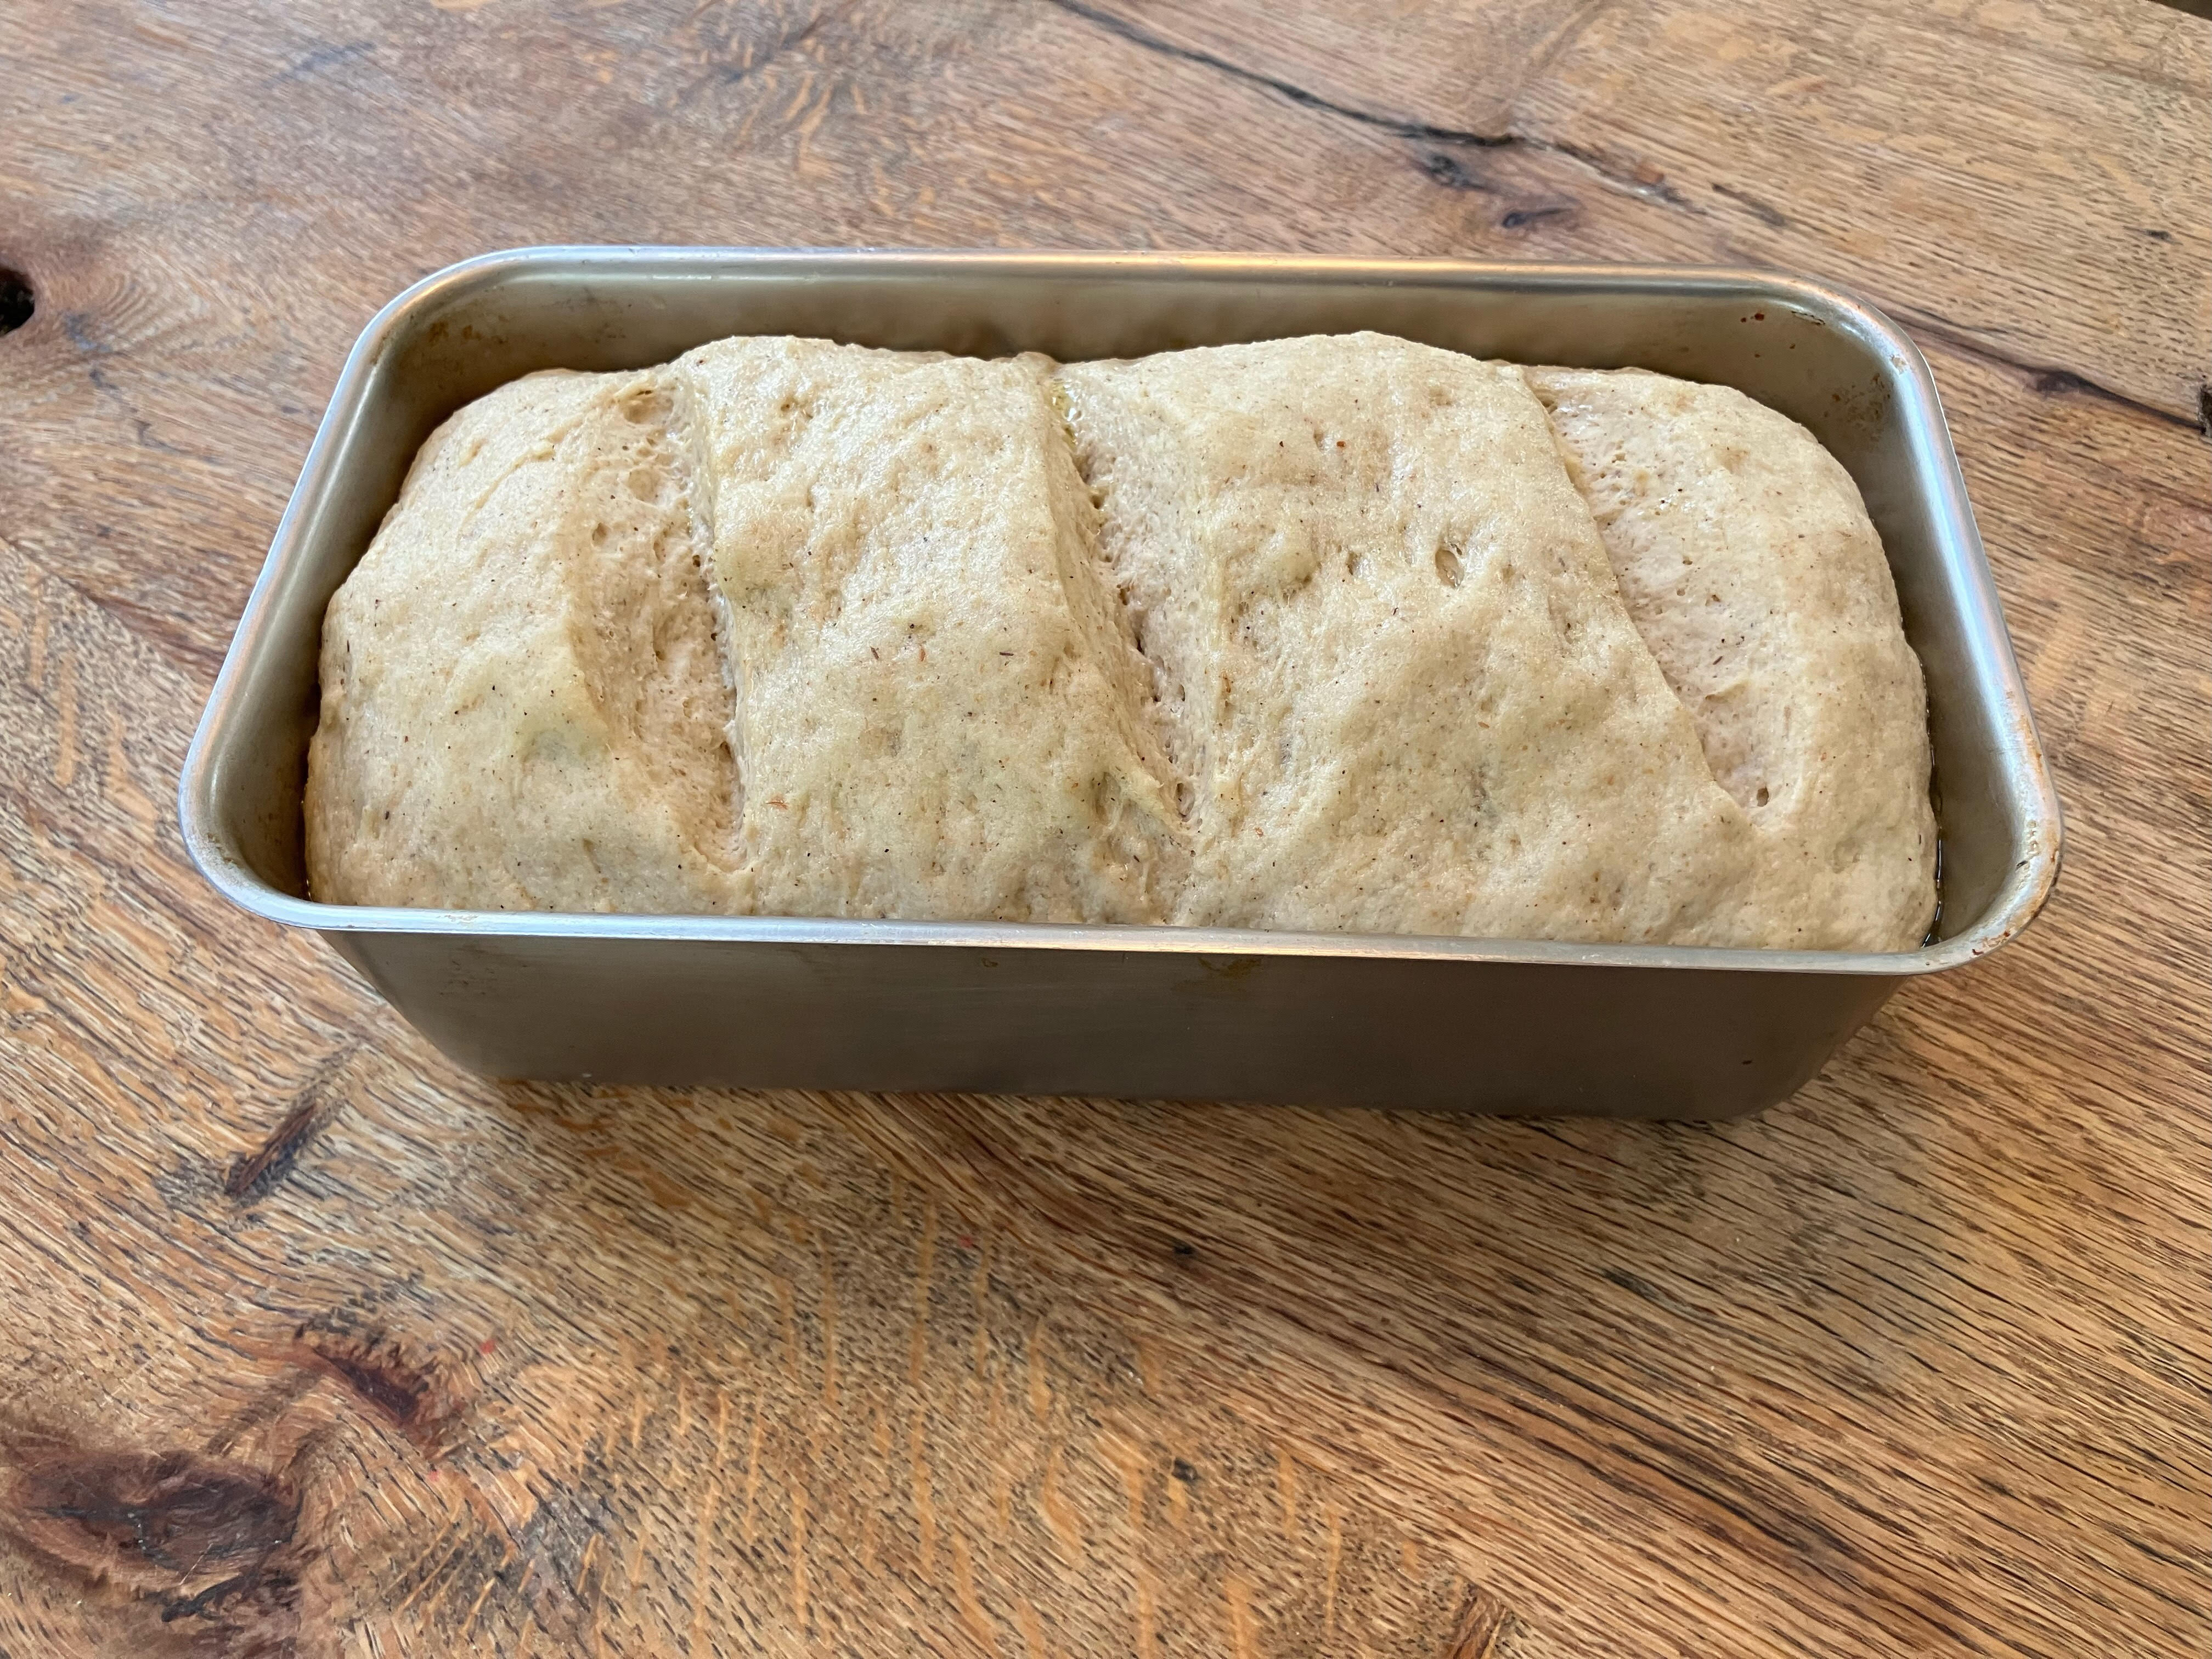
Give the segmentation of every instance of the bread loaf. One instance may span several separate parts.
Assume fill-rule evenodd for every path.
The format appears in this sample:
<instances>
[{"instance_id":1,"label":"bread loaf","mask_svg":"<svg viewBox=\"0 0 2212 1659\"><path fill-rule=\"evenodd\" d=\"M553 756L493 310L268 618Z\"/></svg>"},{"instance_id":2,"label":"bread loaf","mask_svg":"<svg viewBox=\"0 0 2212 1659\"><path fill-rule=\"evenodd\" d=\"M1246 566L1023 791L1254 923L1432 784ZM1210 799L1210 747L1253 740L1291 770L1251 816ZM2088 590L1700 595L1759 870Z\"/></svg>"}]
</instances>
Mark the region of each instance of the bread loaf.
<instances>
[{"instance_id":1,"label":"bread loaf","mask_svg":"<svg viewBox=\"0 0 2212 1659\"><path fill-rule=\"evenodd\" d=\"M1849 477L1802 428L1735 392L1642 373L1523 369L1373 334L1297 339L1060 367L1035 356L993 362L774 337L727 339L635 375L534 375L469 406L431 438L375 542L331 605L307 801L311 890L330 902L1140 923L1819 948L1900 949L1917 942L1935 902L1924 696L1878 540Z\"/></svg>"}]
</instances>

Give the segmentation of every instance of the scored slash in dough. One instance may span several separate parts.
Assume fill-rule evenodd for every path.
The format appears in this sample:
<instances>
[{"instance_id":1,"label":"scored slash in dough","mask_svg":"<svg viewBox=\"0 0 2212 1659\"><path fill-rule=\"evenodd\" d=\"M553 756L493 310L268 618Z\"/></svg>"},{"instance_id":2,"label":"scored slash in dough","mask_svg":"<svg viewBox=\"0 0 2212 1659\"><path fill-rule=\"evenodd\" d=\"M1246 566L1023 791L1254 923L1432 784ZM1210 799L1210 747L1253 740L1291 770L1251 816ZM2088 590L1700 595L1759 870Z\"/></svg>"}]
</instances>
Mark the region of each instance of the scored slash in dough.
<instances>
[{"instance_id":1,"label":"scored slash in dough","mask_svg":"<svg viewBox=\"0 0 2212 1659\"><path fill-rule=\"evenodd\" d=\"M1880 542L1850 475L1802 426L1730 387L1692 383L1649 372L1529 368L1526 378L1549 410L1575 483L1591 506L1632 618L1691 715L1716 778L1748 812L1760 834L1759 909L1777 921L1769 942L1814 949L1904 949L1918 943L1935 908L1935 823L1929 796L1929 743L1922 667L1902 634L1894 585Z\"/></svg>"},{"instance_id":2,"label":"scored slash in dough","mask_svg":"<svg viewBox=\"0 0 2212 1659\"><path fill-rule=\"evenodd\" d=\"M738 338L701 348L675 365L698 475L710 481L711 570L738 675L743 807L738 839L763 912L806 915L1143 922L1164 920L1188 864L1160 755L1134 707L1145 672L1115 617L1092 542L1096 513L1075 470L1042 357L986 361L782 338Z\"/></svg>"},{"instance_id":3,"label":"scored slash in dough","mask_svg":"<svg viewBox=\"0 0 2212 1659\"><path fill-rule=\"evenodd\" d=\"M665 372L596 375L549 370L505 386L454 415L426 442L374 543L328 607L321 654L322 716L310 748L305 813L310 890L323 902L422 907L682 914L749 909L750 896L731 844L733 773L726 740L728 703L685 490L686 473L669 437Z\"/></svg>"},{"instance_id":4,"label":"scored slash in dough","mask_svg":"<svg viewBox=\"0 0 2212 1659\"><path fill-rule=\"evenodd\" d=\"M1743 813L1712 781L1689 720L1624 612L1590 515L1566 478L1543 411L1516 368L1375 334L1207 349L1061 369L1083 466L1103 500L1103 543L1159 680L1161 721L1171 756L1189 786L1194 866L1178 919L1195 924L1550 939L1765 943L1768 921L1749 909L1752 835Z\"/></svg>"}]
</instances>

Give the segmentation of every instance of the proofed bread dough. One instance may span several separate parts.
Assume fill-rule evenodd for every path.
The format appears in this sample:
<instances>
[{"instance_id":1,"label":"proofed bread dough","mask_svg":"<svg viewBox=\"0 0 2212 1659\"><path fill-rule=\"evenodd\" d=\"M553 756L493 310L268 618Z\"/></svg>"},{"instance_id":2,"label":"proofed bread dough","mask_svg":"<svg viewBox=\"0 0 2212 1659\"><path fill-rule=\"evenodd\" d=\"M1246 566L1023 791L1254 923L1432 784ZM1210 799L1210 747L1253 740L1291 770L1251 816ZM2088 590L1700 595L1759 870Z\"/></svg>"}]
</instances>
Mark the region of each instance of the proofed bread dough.
<instances>
[{"instance_id":1,"label":"proofed bread dough","mask_svg":"<svg viewBox=\"0 0 2212 1659\"><path fill-rule=\"evenodd\" d=\"M1144 667L1120 628L1096 548L1095 517L1053 403L1049 362L1036 356L995 361L884 351L795 339L736 338L693 351L674 370L711 526L709 572L735 661L743 794L737 846L764 912L823 916L1157 922L1169 915L1188 867L1172 793L1139 709Z\"/></svg>"},{"instance_id":2,"label":"proofed bread dough","mask_svg":"<svg viewBox=\"0 0 2212 1659\"><path fill-rule=\"evenodd\" d=\"M1936 824L1929 800L1930 750L1922 666L1903 635L1893 577L1851 477L1802 427L1735 390L1635 370L1604 372L1538 368L1527 376L1551 413L1576 483L1591 506L1632 619L1694 724L1713 775L1752 818L1764 850L1757 907L1770 921L1763 943L1818 949L1876 948L1917 942L1935 907Z\"/></svg>"},{"instance_id":3,"label":"proofed bread dough","mask_svg":"<svg viewBox=\"0 0 2212 1659\"><path fill-rule=\"evenodd\" d=\"M1542 408L1516 368L1372 334L1199 349L1063 370L1080 458L1103 500L1103 553L1122 585L1158 679L1160 716L1188 799L1196 859L1178 918L1193 923L1382 933L1698 942L1764 939L1746 906L1755 869L1748 822L1709 774L1691 722L1624 611L1594 523L1564 470Z\"/></svg>"},{"instance_id":4,"label":"proofed bread dough","mask_svg":"<svg viewBox=\"0 0 2212 1659\"><path fill-rule=\"evenodd\" d=\"M1880 544L1849 476L1803 428L1735 392L1642 373L1525 369L1373 334L1294 339L1060 367L1038 356L989 361L773 337L726 339L635 374L534 374L467 407L432 435L373 546L330 606L306 809L311 890L326 902L444 907L1109 922L1833 949L1907 949L1935 906L1925 697Z\"/></svg>"},{"instance_id":5,"label":"proofed bread dough","mask_svg":"<svg viewBox=\"0 0 2212 1659\"><path fill-rule=\"evenodd\" d=\"M696 543L688 470L667 430L672 404L664 374L590 375L551 370L508 384L453 416L426 442L373 544L329 605L321 652L321 720L310 747L306 799L306 848L312 892L324 901L449 908L685 913L750 909L751 885L731 838L735 778L726 738L731 706Z\"/></svg>"}]
</instances>

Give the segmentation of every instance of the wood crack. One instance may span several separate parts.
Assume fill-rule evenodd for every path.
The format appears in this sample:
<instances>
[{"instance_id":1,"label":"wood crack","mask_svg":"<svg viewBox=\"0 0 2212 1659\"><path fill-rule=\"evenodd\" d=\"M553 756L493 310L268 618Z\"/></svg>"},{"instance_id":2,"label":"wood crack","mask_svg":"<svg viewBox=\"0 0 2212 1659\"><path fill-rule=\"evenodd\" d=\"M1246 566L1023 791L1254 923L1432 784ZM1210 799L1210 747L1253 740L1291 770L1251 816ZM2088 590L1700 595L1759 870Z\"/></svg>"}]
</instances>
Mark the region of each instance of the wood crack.
<instances>
[{"instance_id":1,"label":"wood crack","mask_svg":"<svg viewBox=\"0 0 2212 1659\"><path fill-rule=\"evenodd\" d=\"M1464 148L1522 149L1556 155L1582 166L1626 194L1704 217L1704 211L1662 177L1624 170L1594 148L1509 128L1494 133L1437 125L1340 103L1301 86L1199 48L1180 45L1118 15L1081 0L1047 0L1051 4L1148 52L1210 70L1274 93L1297 106L1346 119L1396 138ZM1420 170L1430 179L1448 189L1489 191L1493 187L1447 155L1432 154L1419 159Z\"/></svg>"},{"instance_id":2,"label":"wood crack","mask_svg":"<svg viewBox=\"0 0 2212 1659\"><path fill-rule=\"evenodd\" d=\"M233 1200L249 1205L262 1199L287 1176L310 1141L319 1133L342 1102L337 1098L337 1085L342 1073L362 1045L358 1039L345 1044L315 1067L280 1123L254 1152L234 1161L223 1183L223 1192Z\"/></svg>"},{"instance_id":3,"label":"wood crack","mask_svg":"<svg viewBox=\"0 0 2212 1659\"><path fill-rule=\"evenodd\" d=\"M1411 120L1336 102L1296 84L1198 48L1182 46L1115 14L1079 0L1047 0L1051 4L1150 52L1206 68L1272 91L1300 106L1328 113L1372 127L1395 137L1473 147L1501 148L1530 142L1516 132L1486 133Z\"/></svg>"},{"instance_id":4,"label":"wood crack","mask_svg":"<svg viewBox=\"0 0 2212 1659\"><path fill-rule=\"evenodd\" d=\"M1699 217L1706 217L1706 212L1655 171L1647 178L1641 170L1625 172L1596 149L1561 140L1548 139L1532 135L1516 134L1519 142L1531 148L1557 155L1580 164L1617 188L1645 201L1668 206Z\"/></svg>"},{"instance_id":5,"label":"wood crack","mask_svg":"<svg viewBox=\"0 0 2212 1659\"><path fill-rule=\"evenodd\" d=\"M2031 390L2045 396L2083 395L2143 415L2166 425L2212 435L2212 386L2199 386L2196 416L2143 400L2099 383L2074 370L2038 361L1992 346L1969 329L1936 313L1902 303L1887 307L1914 330L1966 355L2027 376Z\"/></svg>"}]
</instances>

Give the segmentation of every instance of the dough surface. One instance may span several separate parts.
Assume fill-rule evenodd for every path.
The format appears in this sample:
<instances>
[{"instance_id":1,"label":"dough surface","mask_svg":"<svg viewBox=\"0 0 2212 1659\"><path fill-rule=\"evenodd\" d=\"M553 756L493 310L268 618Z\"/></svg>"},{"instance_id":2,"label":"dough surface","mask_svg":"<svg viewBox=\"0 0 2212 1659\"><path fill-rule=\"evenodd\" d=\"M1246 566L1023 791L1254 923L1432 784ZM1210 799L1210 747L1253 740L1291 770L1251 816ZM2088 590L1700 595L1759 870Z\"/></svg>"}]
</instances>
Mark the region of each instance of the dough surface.
<instances>
[{"instance_id":1,"label":"dough surface","mask_svg":"<svg viewBox=\"0 0 2212 1659\"><path fill-rule=\"evenodd\" d=\"M1923 670L1902 633L1893 578L1851 477L1802 426L1735 390L1636 370L1602 372L1532 368L1526 376L1551 413L1575 482L1591 507L1632 620L1691 715L1714 775L1753 818L1764 851L1758 908L1774 921L1765 943L1817 949L1907 948L1923 935L1935 905L1935 823L1929 796L1930 752Z\"/></svg>"},{"instance_id":2,"label":"dough surface","mask_svg":"<svg viewBox=\"0 0 2212 1659\"><path fill-rule=\"evenodd\" d=\"M991 362L780 338L737 338L699 349L675 366L699 475L711 480L712 568L738 678L743 806L738 840L763 912L805 915L1146 922L1164 920L1187 864L1171 793L1134 703L1143 670L1115 619L1095 550L1095 520L1053 404L1048 361L1032 356Z\"/></svg>"},{"instance_id":3,"label":"dough surface","mask_svg":"<svg viewBox=\"0 0 2212 1659\"><path fill-rule=\"evenodd\" d=\"M530 375L460 410L427 441L392 513L328 611L306 804L310 890L325 902L447 908L1221 925L1292 930L1834 949L1910 949L1933 912L1935 846L1924 692L1880 543L1849 475L1802 428L1737 392L1645 373L1526 368L1370 334L1298 338L1060 367L1036 356L989 361L766 337L717 341L657 370Z\"/></svg>"},{"instance_id":4,"label":"dough surface","mask_svg":"<svg viewBox=\"0 0 2212 1659\"><path fill-rule=\"evenodd\" d=\"M456 413L427 441L374 541L328 607L321 654L322 718L310 748L305 812L310 891L327 902L437 908L645 913L720 912L750 908L750 887L730 842L734 780L726 739L730 706L694 538L685 469L667 430L672 405L664 371L598 376L550 370L509 384Z\"/></svg>"},{"instance_id":5,"label":"dough surface","mask_svg":"<svg viewBox=\"0 0 2212 1659\"><path fill-rule=\"evenodd\" d=\"M1626 617L1590 515L1566 477L1542 408L1516 368L1375 334L1199 349L1063 369L1082 461L1104 502L1104 544L1158 678L1163 730L1189 789L1196 865L1178 919L1193 924L1547 939L1738 942L1761 931L1747 908L1753 864L1748 822L1710 775L1689 720Z\"/></svg>"}]
</instances>

